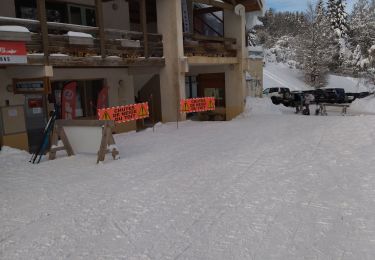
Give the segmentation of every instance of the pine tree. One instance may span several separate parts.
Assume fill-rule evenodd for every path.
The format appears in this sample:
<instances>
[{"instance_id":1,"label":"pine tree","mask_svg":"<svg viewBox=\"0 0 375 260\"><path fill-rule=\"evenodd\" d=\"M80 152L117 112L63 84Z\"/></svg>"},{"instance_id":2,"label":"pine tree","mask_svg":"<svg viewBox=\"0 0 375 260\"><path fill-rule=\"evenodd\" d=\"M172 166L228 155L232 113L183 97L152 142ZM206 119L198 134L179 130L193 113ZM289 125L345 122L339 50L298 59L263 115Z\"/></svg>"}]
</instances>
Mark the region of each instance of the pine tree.
<instances>
[{"instance_id":1,"label":"pine tree","mask_svg":"<svg viewBox=\"0 0 375 260\"><path fill-rule=\"evenodd\" d=\"M355 4L350 19L351 28L350 33L350 41L353 47L356 48L359 46L361 50L361 54L365 56L367 55L367 51L371 44L371 39L370 35L371 29L371 18L370 5L368 0L358 0Z\"/></svg>"},{"instance_id":2,"label":"pine tree","mask_svg":"<svg viewBox=\"0 0 375 260\"><path fill-rule=\"evenodd\" d=\"M317 3L315 9L311 4L306 14L306 23L303 32L299 37L299 42L297 50L297 59L302 66L305 74L305 79L306 83L313 87L317 88L324 87L326 83L326 77L329 70L328 65L331 59L332 53L332 49L330 45L330 28L325 9L322 0Z\"/></svg>"},{"instance_id":3,"label":"pine tree","mask_svg":"<svg viewBox=\"0 0 375 260\"><path fill-rule=\"evenodd\" d=\"M327 6L328 12L329 22L330 20L331 34L332 37L331 42L332 46L335 50L332 57L332 61L330 63L330 70L334 71L340 69L344 62L345 58L345 54L347 47L347 39L349 28L347 20L347 14L345 10L345 0L328 0Z\"/></svg>"}]
</instances>

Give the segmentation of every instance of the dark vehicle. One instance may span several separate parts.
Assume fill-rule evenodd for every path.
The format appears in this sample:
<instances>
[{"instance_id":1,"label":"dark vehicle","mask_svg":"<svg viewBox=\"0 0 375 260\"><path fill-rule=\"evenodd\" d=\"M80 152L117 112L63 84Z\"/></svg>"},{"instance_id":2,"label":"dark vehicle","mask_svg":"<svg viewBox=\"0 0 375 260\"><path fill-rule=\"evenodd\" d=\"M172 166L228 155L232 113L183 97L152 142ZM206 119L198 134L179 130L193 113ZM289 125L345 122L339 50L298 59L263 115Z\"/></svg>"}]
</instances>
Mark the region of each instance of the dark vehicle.
<instances>
[{"instance_id":1,"label":"dark vehicle","mask_svg":"<svg viewBox=\"0 0 375 260\"><path fill-rule=\"evenodd\" d=\"M358 98L364 98L370 95L370 92L360 92Z\"/></svg>"},{"instance_id":2,"label":"dark vehicle","mask_svg":"<svg viewBox=\"0 0 375 260\"><path fill-rule=\"evenodd\" d=\"M344 103L348 102L348 99L345 93L345 90L341 88L327 88L325 89L318 89L312 92L315 98L315 103Z\"/></svg>"},{"instance_id":3,"label":"dark vehicle","mask_svg":"<svg viewBox=\"0 0 375 260\"><path fill-rule=\"evenodd\" d=\"M358 98L359 98L359 93L352 93L350 92L348 93L349 92L345 93L346 99L346 103L351 103Z\"/></svg>"},{"instance_id":4,"label":"dark vehicle","mask_svg":"<svg viewBox=\"0 0 375 260\"><path fill-rule=\"evenodd\" d=\"M325 92L328 99L328 102L326 103L345 103L346 99L345 92L345 90L341 88L330 88L322 90Z\"/></svg>"},{"instance_id":5,"label":"dark vehicle","mask_svg":"<svg viewBox=\"0 0 375 260\"><path fill-rule=\"evenodd\" d=\"M263 91L263 95L267 97L271 98L273 104L278 105L282 103L283 103L284 100L288 100L290 97L290 92L289 88L285 88L281 87L282 88L275 87L273 88L268 88Z\"/></svg>"}]
</instances>

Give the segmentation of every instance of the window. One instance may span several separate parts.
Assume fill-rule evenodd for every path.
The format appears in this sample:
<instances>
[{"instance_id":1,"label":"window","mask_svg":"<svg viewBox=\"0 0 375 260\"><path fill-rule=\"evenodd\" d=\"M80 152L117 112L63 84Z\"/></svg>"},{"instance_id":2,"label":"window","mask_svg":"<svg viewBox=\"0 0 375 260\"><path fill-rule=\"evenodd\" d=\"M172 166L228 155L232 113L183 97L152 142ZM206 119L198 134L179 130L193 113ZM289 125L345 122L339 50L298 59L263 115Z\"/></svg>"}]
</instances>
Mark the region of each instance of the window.
<instances>
[{"instance_id":1,"label":"window","mask_svg":"<svg viewBox=\"0 0 375 260\"><path fill-rule=\"evenodd\" d=\"M100 79L96 80L77 80L76 99L76 109L75 114L77 118L83 117L96 118L97 112L97 102L99 93L104 85L104 80ZM49 97L49 103L53 103L60 118L61 108L61 94L63 87L68 81L55 81L51 83L52 91Z\"/></svg>"},{"instance_id":2,"label":"window","mask_svg":"<svg viewBox=\"0 0 375 260\"><path fill-rule=\"evenodd\" d=\"M95 8L83 6L68 4L69 23L74 24L90 26L96 26Z\"/></svg>"},{"instance_id":3,"label":"window","mask_svg":"<svg viewBox=\"0 0 375 260\"><path fill-rule=\"evenodd\" d=\"M279 89L277 88L270 88L269 93L272 93L279 92Z\"/></svg>"},{"instance_id":4,"label":"window","mask_svg":"<svg viewBox=\"0 0 375 260\"><path fill-rule=\"evenodd\" d=\"M15 3L16 13L16 17L19 18L37 20L38 18L37 9L37 5L35 0L16 0ZM54 2L47 2L46 5L46 9L47 21L52 22L56 22L65 23L69 21L67 21L66 8L66 4L62 3Z\"/></svg>"},{"instance_id":5,"label":"window","mask_svg":"<svg viewBox=\"0 0 375 260\"><path fill-rule=\"evenodd\" d=\"M215 106L220 107L225 107L225 89L223 88L204 88L204 97L215 97Z\"/></svg>"}]
</instances>

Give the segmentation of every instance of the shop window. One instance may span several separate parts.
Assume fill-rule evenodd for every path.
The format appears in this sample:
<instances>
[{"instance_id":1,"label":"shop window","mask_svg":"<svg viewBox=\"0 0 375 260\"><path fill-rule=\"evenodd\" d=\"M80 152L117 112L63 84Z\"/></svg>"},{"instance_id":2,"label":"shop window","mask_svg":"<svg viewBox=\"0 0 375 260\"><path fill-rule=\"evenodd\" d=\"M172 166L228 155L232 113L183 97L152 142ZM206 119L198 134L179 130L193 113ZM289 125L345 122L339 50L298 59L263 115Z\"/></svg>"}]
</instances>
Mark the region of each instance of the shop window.
<instances>
[{"instance_id":1,"label":"shop window","mask_svg":"<svg viewBox=\"0 0 375 260\"><path fill-rule=\"evenodd\" d=\"M76 99L76 109L75 114L76 118L96 118L97 114L97 102L99 93L104 86L104 80L77 80ZM60 119L61 117L61 95L63 87L70 81L55 81L51 83L52 88L52 92L49 98L49 103L53 104Z\"/></svg>"}]
</instances>

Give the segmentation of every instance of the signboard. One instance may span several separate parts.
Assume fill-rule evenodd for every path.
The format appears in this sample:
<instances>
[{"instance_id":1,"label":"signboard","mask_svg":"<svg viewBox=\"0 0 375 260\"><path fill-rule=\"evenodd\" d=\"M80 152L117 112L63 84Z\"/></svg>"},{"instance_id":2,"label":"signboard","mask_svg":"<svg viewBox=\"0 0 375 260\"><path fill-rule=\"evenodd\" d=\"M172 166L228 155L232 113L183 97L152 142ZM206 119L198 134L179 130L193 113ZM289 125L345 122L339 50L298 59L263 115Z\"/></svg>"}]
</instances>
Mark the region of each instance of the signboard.
<instances>
[{"instance_id":1,"label":"signboard","mask_svg":"<svg viewBox=\"0 0 375 260\"><path fill-rule=\"evenodd\" d=\"M30 79L13 79L13 90L15 94L24 94L43 93L48 93L49 91L49 78L32 78Z\"/></svg>"},{"instance_id":2,"label":"signboard","mask_svg":"<svg viewBox=\"0 0 375 260\"><path fill-rule=\"evenodd\" d=\"M25 42L11 41L0 41L0 64L27 64L27 54Z\"/></svg>"},{"instance_id":3,"label":"signboard","mask_svg":"<svg viewBox=\"0 0 375 260\"><path fill-rule=\"evenodd\" d=\"M149 117L149 111L148 102L143 103L135 104L130 105L114 107L102 109L98 109L98 116L100 120L112 120L118 123L132 121Z\"/></svg>"},{"instance_id":4,"label":"signboard","mask_svg":"<svg viewBox=\"0 0 375 260\"><path fill-rule=\"evenodd\" d=\"M181 100L180 104L180 108L181 112L187 113L196 112L211 111L215 110L215 98L213 97L205 97L203 98L199 98L185 99Z\"/></svg>"}]
</instances>

